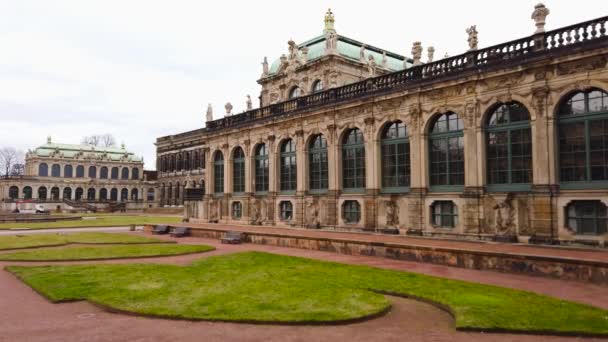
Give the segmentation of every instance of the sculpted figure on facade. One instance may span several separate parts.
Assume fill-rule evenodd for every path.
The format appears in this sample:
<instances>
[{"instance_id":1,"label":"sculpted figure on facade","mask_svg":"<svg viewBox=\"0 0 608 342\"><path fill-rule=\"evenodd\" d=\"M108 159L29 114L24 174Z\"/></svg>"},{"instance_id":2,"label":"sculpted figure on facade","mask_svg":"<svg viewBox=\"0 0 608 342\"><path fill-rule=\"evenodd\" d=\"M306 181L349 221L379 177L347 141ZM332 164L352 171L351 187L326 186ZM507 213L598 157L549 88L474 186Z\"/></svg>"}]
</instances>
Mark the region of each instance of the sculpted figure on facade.
<instances>
[{"instance_id":1,"label":"sculpted figure on facade","mask_svg":"<svg viewBox=\"0 0 608 342\"><path fill-rule=\"evenodd\" d=\"M372 77L376 76L376 69L377 65L373 56L371 55L368 56L368 61L367 65L368 69L368 77Z\"/></svg>"},{"instance_id":2,"label":"sculpted figure on facade","mask_svg":"<svg viewBox=\"0 0 608 342\"><path fill-rule=\"evenodd\" d=\"M536 28L535 34L541 33L545 32L546 17L550 14L550 10L543 4L542 3L538 3L535 7L531 17L535 22Z\"/></svg>"},{"instance_id":3,"label":"sculpted figure on facade","mask_svg":"<svg viewBox=\"0 0 608 342\"><path fill-rule=\"evenodd\" d=\"M250 95L248 95L250 94L246 95L247 100L246 101L246 105L247 111L248 111L253 109L252 101Z\"/></svg>"},{"instance_id":4,"label":"sculpted figure on facade","mask_svg":"<svg viewBox=\"0 0 608 342\"><path fill-rule=\"evenodd\" d=\"M359 59L360 61L365 63L365 52L366 46L364 43L360 48L359 55Z\"/></svg>"},{"instance_id":5,"label":"sculpted figure on facade","mask_svg":"<svg viewBox=\"0 0 608 342\"><path fill-rule=\"evenodd\" d=\"M288 45L289 54L288 57L290 61L294 61L298 62L298 58L299 52L297 44L292 40L289 40Z\"/></svg>"},{"instance_id":6,"label":"sculpted figure on facade","mask_svg":"<svg viewBox=\"0 0 608 342\"><path fill-rule=\"evenodd\" d=\"M256 224L260 224L261 213L260 212L261 210L259 201L255 198L254 197L251 201L251 223L255 225Z\"/></svg>"},{"instance_id":7,"label":"sculpted figure on facade","mask_svg":"<svg viewBox=\"0 0 608 342\"><path fill-rule=\"evenodd\" d=\"M212 222L218 222L219 220L219 205L218 200L214 199L210 201L209 206L209 221Z\"/></svg>"},{"instance_id":8,"label":"sculpted figure on facade","mask_svg":"<svg viewBox=\"0 0 608 342\"><path fill-rule=\"evenodd\" d=\"M313 200L309 200L307 204L307 210L308 226L312 228L320 228L320 224L319 213L320 209L319 206L318 201Z\"/></svg>"},{"instance_id":9,"label":"sculpted figure on facade","mask_svg":"<svg viewBox=\"0 0 608 342\"><path fill-rule=\"evenodd\" d=\"M335 54L337 50L337 34L332 31L327 34L326 39L326 55Z\"/></svg>"},{"instance_id":10,"label":"sculpted figure on facade","mask_svg":"<svg viewBox=\"0 0 608 342\"><path fill-rule=\"evenodd\" d=\"M232 115L232 111L233 107L231 103L229 102L228 102L225 104L226 116L230 116Z\"/></svg>"},{"instance_id":11,"label":"sculpted figure on facade","mask_svg":"<svg viewBox=\"0 0 608 342\"><path fill-rule=\"evenodd\" d=\"M386 226L389 227L395 227L399 224L398 211L398 207L394 201L390 200L384 202L385 208L385 212Z\"/></svg>"},{"instance_id":12,"label":"sculpted figure on facade","mask_svg":"<svg viewBox=\"0 0 608 342\"><path fill-rule=\"evenodd\" d=\"M466 29L466 33L468 34L468 37L469 51L473 51L478 49L478 33L476 29L476 25L474 25Z\"/></svg>"},{"instance_id":13,"label":"sculpted figure on facade","mask_svg":"<svg viewBox=\"0 0 608 342\"><path fill-rule=\"evenodd\" d=\"M505 199L497 202L497 203L494 207L495 216L496 234L503 236L515 235L514 226L515 212L515 208L513 207L514 193L508 193Z\"/></svg>"},{"instance_id":14,"label":"sculpted figure on facade","mask_svg":"<svg viewBox=\"0 0 608 342\"><path fill-rule=\"evenodd\" d=\"M267 57L264 57L262 64L263 69L262 78L267 77L269 74L269 66L268 62Z\"/></svg>"},{"instance_id":15,"label":"sculpted figure on facade","mask_svg":"<svg viewBox=\"0 0 608 342\"><path fill-rule=\"evenodd\" d=\"M433 62L434 58L434 56L435 50L433 46L432 46L427 49L428 58L427 63L429 63Z\"/></svg>"},{"instance_id":16,"label":"sculpted figure on facade","mask_svg":"<svg viewBox=\"0 0 608 342\"><path fill-rule=\"evenodd\" d=\"M386 53L386 51L384 51L382 57L382 59L381 64L382 68L387 69L388 67L388 61Z\"/></svg>"},{"instance_id":17,"label":"sculpted figure on facade","mask_svg":"<svg viewBox=\"0 0 608 342\"><path fill-rule=\"evenodd\" d=\"M418 41L413 43L412 51L411 51L413 58L414 62L414 66L420 65L422 64L421 60L422 56L422 50L421 42Z\"/></svg>"},{"instance_id":18,"label":"sculpted figure on facade","mask_svg":"<svg viewBox=\"0 0 608 342\"><path fill-rule=\"evenodd\" d=\"M208 122L213 121L213 111L212 104L210 103L208 103L206 114L206 121Z\"/></svg>"}]
</instances>

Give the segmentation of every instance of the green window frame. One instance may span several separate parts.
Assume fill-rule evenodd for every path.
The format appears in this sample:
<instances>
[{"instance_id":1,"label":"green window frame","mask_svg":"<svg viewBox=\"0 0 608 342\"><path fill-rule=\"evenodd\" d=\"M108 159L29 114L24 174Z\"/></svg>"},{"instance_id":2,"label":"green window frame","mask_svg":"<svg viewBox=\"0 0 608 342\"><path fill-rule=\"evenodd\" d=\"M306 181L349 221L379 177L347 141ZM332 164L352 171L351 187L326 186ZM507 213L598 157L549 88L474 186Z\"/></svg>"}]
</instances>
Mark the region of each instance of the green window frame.
<instances>
[{"instance_id":1,"label":"green window frame","mask_svg":"<svg viewBox=\"0 0 608 342\"><path fill-rule=\"evenodd\" d=\"M293 205L291 201L281 201L279 204L280 219L283 221L288 221L292 220L293 216Z\"/></svg>"},{"instance_id":2,"label":"green window frame","mask_svg":"<svg viewBox=\"0 0 608 342\"><path fill-rule=\"evenodd\" d=\"M430 130L429 139L429 165L430 191L462 191L464 187L464 174L465 170L464 163L464 125L462 120L456 113L450 112L439 115L435 118Z\"/></svg>"},{"instance_id":3,"label":"green window frame","mask_svg":"<svg viewBox=\"0 0 608 342\"><path fill-rule=\"evenodd\" d=\"M361 208L359 202L355 200L346 200L342 205L342 215L344 223L349 224L356 224L360 222L361 218Z\"/></svg>"},{"instance_id":4,"label":"green window frame","mask_svg":"<svg viewBox=\"0 0 608 342\"><path fill-rule=\"evenodd\" d=\"M242 203L240 202L233 202L232 205L232 218L235 219L240 219L242 216Z\"/></svg>"},{"instance_id":5,"label":"green window frame","mask_svg":"<svg viewBox=\"0 0 608 342\"><path fill-rule=\"evenodd\" d=\"M449 228L451 229L457 226L458 222L458 214L457 207L453 201L434 201L431 207L431 223L434 227L439 228Z\"/></svg>"},{"instance_id":6,"label":"green window frame","mask_svg":"<svg viewBox=\"0 0 608 342\"><path fill-rule=\"evenodd\" d=\"M224 194L224 159L222 151L217 151L214 158L214 194ZM176 197L180 197L177 194Z\"/></svg>"},{"instance_id":7,"label":"green window frame","mask_svg":"<svg viewBox=\"0 0 608 342\"><path fill-rule=\"evenodd\" d=\"M581 200L570 202L566 208L566 226L577 234L584 235L601 235L608 232L608 210L605 204L598 200Z\"/></svg>"},{"instance_id":8,"label":"green window frame","mask_svg":"<svg viewBox=\"0 0 608 342\"><path fill-rule=\"evenodd\" d=\"M32 188L29 186L25 186L27 187L24 187L22 193L23 191L23 199L32 199Z\"/></svg>"},{"instance_id":9,"label":"green window frame","mask_svg":"<svg viewBox=\"0 0 608 342\"><path fill-rule=\"evenodd\" d=\"M327 142L323 135L319 134L312 138L309 144L309 188L311 192L325 192L328 188L328 159Z\"/></svg>"},{"instance_id":10,"label":"green window frame","mask_svg":"<svg viewBox=\"0 0 608 342\"><path fill-rule=\"evenodd\" d=\"M401 193L409 191L411 174L410 157L410 148L407 128L403 122L398 121L387 124L382 133L381 140L381 158L382 164L381 168L382 186L382 192L387 193Z\"/></svg>"},{"instance_id":11,"label":"green window frame","mask_svg":"<svg viewBox=\"0 0 608 342\"><path fill-rule=\"evenodd\" d=\"M46 163L43 163L39 164L38 176L43 177L47 177L48 175L48 166Z\"/></svg>"},{"instance_id":12,"label":"green window frame","mask_svg":"<svg viewBox=\"0 0 608 342\"><path fill-rule=\"evenodd\" d=\"M351 129L344 137L342 148L342 172L343 190L346 192L363 192L366 186L365 173L365 150L363 134L358 128Z\"/></svg>"},{"instance_id":13,"label":"green window frame","mask_svg":"<svg viewBox=\"0 0 608 342\"><path fill-rule=\"evenodd\" d=\"M233 193L245 193L245 156L242 148L237 147L233 154Z\"/></svg>"},{"instance_id":14,"label":"green window frame","mask_svg":"<svg viewBox=\"0 0 608 342\"><path fill-rule=\"evenodd\" d=\"M529 111L521 103L512 101L495 105L487 118L485 127L486 135L486 165L487 187L489 191L525 191L530 190L532 181L532 142Z\"/></svg>"},{"instance_id":15,"label":"green window frame","mask_svg":"<svg viewBox=\"0 0 608 342\"><path fill-rule=\"evenodd\" d=\"M255 160L255 193L264 193L268 191L269 187L269 163L268 150L266 144L261 144L256 147Z\"/></svg>"},{"instance_id":16,"label":"green window frame","mask_svg":"<svg viewBox=\"0 0 608 342\"><path fill-rule=\"evenodd\" d=\"M297 185L296 145L293 139L287 139L281 144L280 153L280 192L286 192L290 193L296 191Z\"/></svg>"},{"instance_id":17,"label":"green window frame","mask_svg":"<svg viewBox=\"0 0 608 342\"><path fill-rule=\"evenodd\" d=\"M60 177L61 175L61 166L58 164L53 164L51 167L51 177Z\"/></svg>"},{"instance_id":18,"label":"green window frame","mask_svg":"<svg viewBox=\"0 0 608 342\"><path fill-rule=\"evenodd\" d=\"M608 188L608 93L595 87L591 89L574 93L567 97L561 104L558 110L558 131L559 167L560 187L566 189Z\"/></svg>"}]
</instances>

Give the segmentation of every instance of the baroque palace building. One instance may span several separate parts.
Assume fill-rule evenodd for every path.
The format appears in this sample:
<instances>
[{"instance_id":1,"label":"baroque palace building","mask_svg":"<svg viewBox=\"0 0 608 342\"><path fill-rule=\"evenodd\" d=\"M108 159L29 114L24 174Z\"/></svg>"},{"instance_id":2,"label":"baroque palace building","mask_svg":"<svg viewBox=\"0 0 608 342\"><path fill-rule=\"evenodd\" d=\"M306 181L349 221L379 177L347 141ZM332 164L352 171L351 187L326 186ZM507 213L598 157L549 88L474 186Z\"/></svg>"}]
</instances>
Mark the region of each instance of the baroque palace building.
<instances>
[{"instance_id":1,"label":"baroque palace building","mask_svg":"<svg viewBox=\"0 0 608 342\"><path fill-rule=\"evenodd\" d=\"M336 34L333 13L326 13L324 34L299 45L290 40L288 53L269 65L265 59L261 79L260 108L233 115L228 103L226 117L212 121L210 108L204 128L156 139L161 205L185 204L190 221L364 230L415 235L536 242L580 242L604 245L608 239L608 16L548 32L544 28L549 10L541 3L534 8L535 32L530 36L486 48L478 48L476 27L468 28L468 52L434 61L434 50L429 47L427 61L423 63L421 42L413 43L412 59Z\"/></svg>"},{"instance_id":2,"label":"baroque palace building","mask_svg":"<svg viewBox=\"0 0 608 342\"><path fill-rule=\"evenodd\" d=\"M47 210L102 209L120 203L120 209L140 209L157 206L155 174L144 171L143 159L126 150L124 145L119 148L115 148L60 144L53 143L49 137L46 144L27 152L26 157L24 175L0 179L0 198L6 211L14 209L16 203L24 203L19 205L22 209L36 203L43 204Z\"/></svg>"}]
</instances>

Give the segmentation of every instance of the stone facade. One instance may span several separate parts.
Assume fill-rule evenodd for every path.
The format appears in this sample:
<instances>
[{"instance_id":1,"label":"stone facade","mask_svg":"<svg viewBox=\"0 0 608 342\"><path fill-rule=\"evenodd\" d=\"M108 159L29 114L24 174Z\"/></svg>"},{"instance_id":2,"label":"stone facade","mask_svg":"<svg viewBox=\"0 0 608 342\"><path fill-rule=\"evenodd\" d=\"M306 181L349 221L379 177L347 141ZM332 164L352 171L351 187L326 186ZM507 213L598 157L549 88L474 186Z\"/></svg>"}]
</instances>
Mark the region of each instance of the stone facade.
<instances>
[{"instance_id":1,"label":"stone facade","mask_svg":"<svg viewBox=\"0 0 608 342\"><path fill-rule=\"evenodd\" d=\"M597 124L605 130L586 139L608 139L608 75L607 18L602 18L567 29L543 32L501 45L480 49L476 45L463 54L364 79L358 82L308 95L304 92L294 99L276 103L265 94L278 87L283 91L276 101L283 100L292 79L314 79L309 70L340 71L334 60L320 58L315 69L303 64L285 74L277 73L275 85L272 77L263 77L261 101L264 107L210 122L206 128L157 139L158 157L196 149L204 154L200 168L180 174L162 173L160 183L198 179L200 198L191 198L191 219L208 222L237 223L379 231L394 229L403 234L512 241L579 242L604 245L607 240L605 211L608 204L608 146L586 147L606 155L592 157L586 182L563 181L570 176L565 160L570 139L561 110L580 97L585 99L586 110L591 106L589 98L599 96L592 104ZM313 140L321 135L326 143L327 174L325 187L311 189ZM391 164L395 159L383 147L389 140L392 126L396 132L405 125L409 153L397 152L408 171L403 174ZM504 118L508 110L515 125L530 139L518 145L510 132L506 143L496 143L503 132L493 126ZM257 167L260 157L268 162L268 186L260 192ZM509 156L502 159L505 179L489 156L504 147ZM408 179L397 186L386 186L389 170ZM244 172L235 178L235 153L243 151ZM351 184L352 172L363 174L357 186ZM290 60L301 60L296 51L283 64L288 71ZM234 192L235 181L243 178L245 187ZM350 148L356 144L359 155L350 160ZM585 221L588 208L595 210L591 221ZM286 153L283 148L293 143L296 151ZM267 149L267 156L259 156L260 145ZM516 111L526 118L515 122ZM284 186L289 180L295 180L295 187ZM352 162L365 165L359 170ZM592 231L581 228L593 225Z\"/></svg>"}]
</instances>

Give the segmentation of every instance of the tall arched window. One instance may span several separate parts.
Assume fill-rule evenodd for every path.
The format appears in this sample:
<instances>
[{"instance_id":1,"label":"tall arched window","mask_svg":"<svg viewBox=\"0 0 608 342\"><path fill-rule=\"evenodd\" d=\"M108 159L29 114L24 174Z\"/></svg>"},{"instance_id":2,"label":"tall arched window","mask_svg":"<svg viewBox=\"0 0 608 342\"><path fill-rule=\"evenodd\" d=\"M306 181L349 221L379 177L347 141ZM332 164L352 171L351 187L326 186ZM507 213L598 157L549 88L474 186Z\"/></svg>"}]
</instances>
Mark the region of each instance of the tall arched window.
<instances>
[{"instance_id":1,"label":"tall arched window","mask_svg":"<svg viewBox=\"0 0 608 342\"><path fill-rule=\"evenodd\" d=\"M107 189L103 188L99 190L99 196L101 201L106 201L108 198L108 194Z\"/></svg>"},{"instance_id":2,"label":"tall arched window","mask_svg":"<svg viewBox=\"0 0 608 342\"><path fill-rule=\"evenodd\" d=\"M42 200L46 200L47 198L47 188L43 186L38 188L38 199Z\"/></svg>"},{"instance_id":3,"label":"tall arched window","mask_svg":"<svg viewBox=\"0 0 608 342\"><path fill-rule=\"evenodd\" d=\"M53 164L51 168L51 176L54 177L60 177L61 173L61 166L58 164Z\"/></svg>"},{"instance_id":4,"label":"tall arched window","mask_svg":"<svg viewBox=\"0 0 608 342\"><path fill-rule=\"evenodd\" d=\"M529 112L523 105L517 102L511 102L496 105L488 116L486 123L486 155L487 161L486 165L488 189L493 190L528 190L532 181L532 144Z\"/></svg>"},{"instance_id":5,"label":"tall arched window","mask_svg":"<svg viewBox=\"0 0 608 342\"><path fill-rule=\"evenodd\" d=\"M155 199L155 189L153 188L149 188L147 191L147 201L154 201Z\"/></svg>"},{"instance_id":6,"label":"tall arched window","mask_svg":"<svg viewBox=\"0 0 608 342\"><path fill-rule=\"evenodd\" d=\"M296 155L296 149L295 142L291 139L289 139L284 141L281 145L280 152L280 190L290 192L296 190L297 178Z\"/></svg>"},{"instance_id":7,"label":"tall arched window","mask_svg":"<svg viewBox=\"0 0 608 342\"><path fill-rule=\"evenodd\" d=\"M565 188L580 188L591 187L595 188L599 185L603 188L608 187L608 93L598 89L589 89L591 90L577 92L564 99L558 110L559 161L560 169L560 187Z\"/></svg>"},{"instance_id":8,"label":"tall arched window","mask_svg":"<svg viewBox=\"0 0 608 342\"><path fill-rule=\"evenodd\" d=\"M301 94L301 90L299 87L295 86L289 91L289 95L288 97L289 99L293 99L299 97Z\"/></svg>"},{"instance_id":9,"label":"tall arched window","mask_svg":"<svg viewBox=\"0 0 608 342\"><path fill-rule=\"evenodd\" d=\"M464 135L463 130L464 126L462 121L456 113L449 112L437 116L430 127L429 142L430 178L431 189L442 190L460 190L464 184Z\"/></svg>"},{"instance_id":10,"label":"tall arched window","mask_svg":"<svg viewBox=\"0 0 608 342\"><path fill-rule=\"evenodd\" d=\"M19 197L19 188L16 186L11 186L9 189L9 199L18 199Z\"/></svg>"},{"instance_id":11,"label":"tall arched window","mask_svg":"<svg viewBox=\"0 0 608 342\"><path fill-rule=\"evenodd\" d=\"M38 175L42 177L47 177L48 175L48 165L46 163L42 163L40 164L39 165L39 170Z\"/></svg>"},{"instance_id":12,"label":"tall arched window","mask_svg":"<svg viewBox=\"0 0 608 342\"><path fill-rule=\"evenodd\" d=\"M233 151L233 193L241 193L245 192L245 156L242 148L238 147Z\"/></svg>"},{"instance_id":13,"label":"tall arched window","mask_svg":"<svg viewBox=\"0 0 608 342\"><path fill-rule=\"evenodd\" d=\"M172 154L170 157L170 170L168 171L176 171L176 158L175 154Z\"/></svg>"},{"instance_id":14,"label":"tall arched window","mask_svg":"<svg viewBox=\"0 0 608 342\"><path fill-rule=\"evenodd\" d=\"M84 178L85 175L83 174L85 173L84 166L80 165L76 167L76 177L79 178Z\"/></svg>"},{"instance_id":15,"label":"tall arched window","mask_svg":"<svg viewBox=\"0 0 608 342\"><path fill-rule=\"evenodd\" d=\"M111 201L118 201L118 190L116 188L112 188L110 192L110 197Z\"/></svg>"},{"instance_id":16,"label":"tall arched window","mask_svg":"<svg viewBox=\"0 0 608 342\"><path fill-rule=\"evenodd\" d=\"M346 191L361 191L366 187L365 174L365 151L363 134L359 129L355 128L349 131L344 137L342 143L342 161L343 189Z\"/></svg>"},{"instance_id":17,"label":"tall arched window","mask_svg":"<svg viewBox=\"0 0 608 342\"><path fill-rule=\"evenodd\" d=\"M327 142L323 135L319 134L312 138L309 144L309 189L312 191L323 191L328 189L328 161Z\"/></svg>"},{"instance_id":18,"label":"tall arched window","mask_svg":"<svg viewBox=\"0 0 608 342\"><path fill-rule=\"evenodd\" d=\"M138 180L139 178L139 169L137 168L133 168L132 171L132 179L134 180Z\"/></svg>"},{"instance_id":19,"label":"tall arched window","mask_svg":"<svg viewBox=\"0 0 608 342\"><path fill-rule=\"evenodd\" d=\"M100 172L100 178L103 179L108 179L108 168L104 166L105 167L101 167Z\"/></svg>"},{"instance_id":20,"label":"tall arched window","mask_svg":"<svg viewBox=\"0 0 608 342\"><path fill-rule=\"evenodd\" d=\"M51 194L50 199L56 201L59 200L60 191L58 187L52 187L51 189L50 196Z\"/></svg>"},{"instance_id":21,"label":"tall arched window","mask_svg":"<svg viewBox=\"0 0 608 342\"><path fill-rule=\"evenodd\" d=\"M121 171L121 179L126 180L130 179L129 178L129 169L127 167L123 167Z\"/></svg>"},{"instance_id":22,"label":"tall arched window","mask_svg":"<svg viewBox=\"0 0 608 342\"><path fill-rule=\"evenodd\" d=\"M117 167L112 167L111 172L111 179L118 179L119 177L119 168Z\"/></svg>"},{"instance_id":23,"label":"tall arched window","mask_svg":"<svg viewBox=\"0 0 608 342\"><path fill-rule=\"evenodd\" d=\"M27 186L23 188L23 198L26 199L32 199L32 188L29 186Z\"/></svg>"},{"instance_id":24,"label":"tall arched window","mask_svg":"<svg viewBox=\"0 0 608 342\"><path fill-rule=\"evenodd\" d=\"M194 152L193 165L193 169L199 169L200 167L200 154L199 150L195 150Z\"/></svg>"},{"instance_id":25,"label":"tall arched window","mask_svg":"<svg viewBox=\"0 0 608 342\"><path fill-rule=\"evenodd\" d=\"M387 125L382 132L381 141L382 179L382 190L385 192L403 192L407 191L410 185L410 149L407 128L400 120Z\"/></svg>"},{"instance_id":26,"label":"tall arched window","mask_svg":"<svg viewBox=\"0 0 608 342\"><path fill-rule=\"evenodd\" d=\"M83 199L84 192L83 188L80 188L80 187L75 190L75 200L79 201Z\"/></svg>"},{"instance_id":27,"label":"tall arched window","mask_svg":"<svg viewBox=\"0 0 608 342\"><path fill-rule=\"evenodd\" d=\"M186 170L190 170L191 168L191 155L188 151L184 153L184 169Z\"/></svg>"},{"instance_id":28,"label":"tall arched window","mask_svg":"<svg viewBox=\"0 0 608 342\"><path fill-rule=\"evenodd\" d=\"M72 178L73 176L73 169L72 165L66 165L64 168L64 178Z\"/></svg>"},{"instance_id":29,"label":"tall arched window","mask_svg":"<svg viewBox=\"0 0 608 342\"><path fill-rule=\"evenodd\" d=\"M179 171L183 170L183 158L181 153L177 155L177 164L176 168L178 172Z\"/></svg>"},{"instance_id":30,"label":"tall arched window","mask_svg":"<svg viewBox=\"0 0 608 342\"><path fill-rule=\"evenodd\" d=\"M322 91L324 87L323 82L323 81L319 79L315 81L314 81L311 89L312 91L312 93L314 93Z\"/></svg>"},{"instance_id":31,"label":"tall arched window","mask_svg":"<svg viewBox=\"0 0 608 342\"><path fill-rule=\"evenodd\" d=\"M95 199L96 191L94 188L89 188L87 191L87 200L92 201L96 200Z\"/></svg>"},{"instance_id":32,"label":"tall arched window","mask_svg":"<svg viewBox=\"0 0 608 342\"><path fill-rule=\"evenodd\" d=\"M127 201L129 197L129 193L127 188L123 188L121 191L120 199L122 202Z\"/></svg>"},{"instance_id":33,"label":"tall arched window","mask_svg":"<svg viewBox=\"0 0 608 342\"><path fill-rule=\"evenodd\" d=\"M69 187L65 187L63 191L63 199L71 200L72 198L72 189Z\"/></svg>"},{"instance_id":34,"label":"tall arched window","mask_svg":"<svg viewBox=\"0 0 608 342\"><path fill-rule=\"evenodd\" d=\"M224 193L224 159L223 155L221 151L217 151L214 158L214 194L220 194Z\"/></svg>"},{"instance_id":35,"label":"tall arched window","mask_svg":"<svg viewBox=\"0 0 608 342\"><path fill-rule=\"evenodd\" d=\"M94 166L90 166L89 168L88 177L91 178L96 178L97 176L97 168Z\"/></svg>"},{"instance_id":36,"label":"tall arched window","mask_svg":"<svg viewBox=\"0 0 608 342\"><path fill-rule=\"evenodd\" d=\"M269 188L269 167L268 150L266 144L261 144L257 146L255 154L255 192L267 192Z\"/></svg>"},{"instance_id":37,"label":"tall arched window","mask_svg":"<svg viewBox=\"0 0 608 342\"><path fill-rule=\"evenodd\" d=\"M138 199L139 201L139 192L137 188L135 188L131 190L131 200L137 201Z\"/></svg>"}]
</instances>

